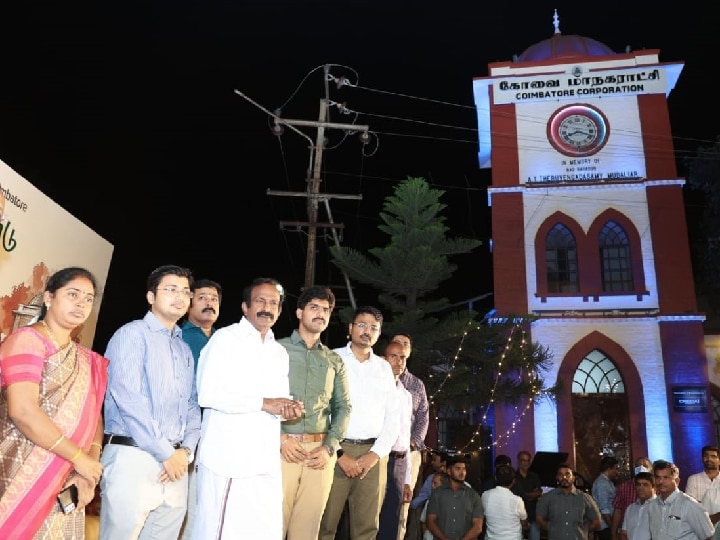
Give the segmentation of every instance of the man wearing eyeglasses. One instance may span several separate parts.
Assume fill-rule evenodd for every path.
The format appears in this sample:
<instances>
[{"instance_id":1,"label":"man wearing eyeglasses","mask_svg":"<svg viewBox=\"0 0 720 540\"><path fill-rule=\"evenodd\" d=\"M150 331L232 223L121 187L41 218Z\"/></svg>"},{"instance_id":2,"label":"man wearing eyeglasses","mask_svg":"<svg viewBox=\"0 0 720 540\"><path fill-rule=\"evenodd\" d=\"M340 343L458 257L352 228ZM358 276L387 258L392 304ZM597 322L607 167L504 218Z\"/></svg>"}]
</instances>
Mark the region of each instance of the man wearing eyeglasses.
<instances>
[{"instance_id":1,"label":"man wearing eyeglasses","mask_svg":"<svg viewBox=\"0 0 720 540\"><path fill-rule=\"evenodd\" d=\"M105 540L133 540L138 538L158 540L177 540L187 507L188 491L187 472L200 436L200 412L194 380L194 362L191 348L184 342L177 322L187 312L192 296L193 277L189 269L167 264L156 269L147 277L146 298L150 308L144 318L130 322L118 329L109 341L105 355L110 361L108 372L108 386L104 404L105 426L105 444L101 459L104 469L100 484L102 493L100 539Z\"/></svg>"},{"instance_id":2,"label":"man wearing eyeglasses","mask_svg":"<svg viewBox=\"0 0 720 540\"><path fill-rule=\"evenodd\" d=\"M287 350L275 340L272 328L281 313L284 296L282 285L272 278L258 278L243 290L243 318L238 322L217 330L200 353L197 372L198 402L203 409L202 422L202 437L199 444L197 475L197 507L192 535L193 540L241 538L271 540L282 540L282 508L283 500L280 446L280 421L300 418L304 412L303 403L289 397L289 359Z\"/></svg>"},{"instance_id":3,"label":"man wearing eyeglasses","mask_svg":"<svg viewBox=\"0 0 720 540\"><path fill-rule=\"evenodd\" d=\"M383 317L377 308L367 306L357 308L349 327L350 341L346 347L335 349L342 359L347 371L352 411L346 435L336 453L337 457L332 487L321 523L319 540L334 540L338 525L345 503L349 501L349 513L350 537L354 540L374 540L378 534L380 508L387 481L387 462L389 454L399 434L400 424L400 408L394 377L390 365L381 357L373 353L373 347L379 338Z\"/></svg>"},{"instance_id":4,"label":"man wearing eyeglasses","mask_svg":"<svg viewBox=\"0 0 720 540\"><path fill-rule=\"evenodd\" d=\"M193 295L187 314L187 319L182 326L182 338L191 347L196 370L200 352L215 331L215 324L219 316L220 305L222 296L222 288L217 282L207 279L200 279L195 281L191 288ZM193 526L197 502L197 478L195 472L196 464L190 464L188 472L188 482L189 488L187 513L182 527L180 540L190 540Z\"/></svg>"},{"instance_id":5,"label":"man wearing eyeglasses","mask_svg":"<svg viewBox=\"0 0 720 540\"><path fill-rule=\"evenodd\" d=\"M340 356L321 343L321 334L327 328L335 303L334 293L327 287L313 286L303 290L298 298L296 313L300 325L290 336L279 340L289 354L290 367L289 371L290 393L294 398L303 402L306 412L301 418L284 422L282 428L281 447L284 500L283 505L283 530L288 540L317 540L322 516L333 481L336 449L345 436L351 410L349 391L345 366Z\"/></svg>"}]
</instances>

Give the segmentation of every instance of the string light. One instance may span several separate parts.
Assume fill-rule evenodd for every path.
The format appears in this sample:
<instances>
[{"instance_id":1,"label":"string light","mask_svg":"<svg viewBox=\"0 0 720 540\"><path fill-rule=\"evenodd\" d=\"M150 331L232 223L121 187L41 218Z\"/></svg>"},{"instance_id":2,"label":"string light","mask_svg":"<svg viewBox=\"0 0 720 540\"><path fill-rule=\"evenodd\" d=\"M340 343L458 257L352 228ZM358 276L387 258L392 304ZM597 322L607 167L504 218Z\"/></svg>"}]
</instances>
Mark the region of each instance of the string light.
<instances>
[{"instance_id":1,"label":"string light","mask_svg":"<svg viewBox=\"0 0 720 540\"><path fill-rule=\"evenodd\" d=\"M455 452L473 454L497 447L501 447L509 441L537 398L543 394L538 382L537 371L532 367L528 353L528 344L526 332L519 322L511 329L507 338L503 352L498 362L494 380L491 388L488 403L479 411L481 418L476 430L470 435L470 439ZM518 371L517 377L518 383L529 378L531 391L521 410L515 404L515 417L509 428L502 433L497 434L494 440L487 446L481 445L474 447L478 440L482 440L480 436L482 428L486 426L491 406L496 403L496 394L498 387L504 376L503 368L507 353L512 350L513 341L519 333L520 337L520 349L523 355L523 366ZM480 326L476 324L472 329L463 331L459 344L443 379L438 385L436 390L429 398L430 403L434 406L437 397L442 391L445 383L449 381L456 366L465 340L471 330L480 330ZM474 321L469 321L468 326L474 325ZM440 417L436 415L434 420L439 421ZM468 414L467 410L463 410L462 414ZM429 378L434 378L432 372Z\"/></svg>"}]
</instances>

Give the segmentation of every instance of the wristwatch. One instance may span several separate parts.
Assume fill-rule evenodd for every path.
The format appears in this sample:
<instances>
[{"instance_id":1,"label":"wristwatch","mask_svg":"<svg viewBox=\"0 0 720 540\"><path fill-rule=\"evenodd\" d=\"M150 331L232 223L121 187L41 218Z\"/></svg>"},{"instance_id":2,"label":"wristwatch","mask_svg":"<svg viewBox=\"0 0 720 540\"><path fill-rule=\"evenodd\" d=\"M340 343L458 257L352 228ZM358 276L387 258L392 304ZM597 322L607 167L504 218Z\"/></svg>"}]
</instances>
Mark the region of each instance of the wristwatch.
<instances>
[{"instance_id":1,"label":"wristwatch","mask_svg":"<svg viewBox=\"0 0 720 540\"><path fill-rule=\"evenodd\" d=\"M179 448L183 450L186 452L189 464L193 462L195 457L194 454L190 448L185 446L183 446Z\"/></svg>"},{"instance_id":2,"label":"wristwatch","mask_svg":"<svg viewBox=\"0 0 720 540\"><path fill-rule=\"evenodd\" d=\"M338 448L336 452L337 458L340 459L344 453L344 450L342 448Z\"/></svg>"}]
</instances>

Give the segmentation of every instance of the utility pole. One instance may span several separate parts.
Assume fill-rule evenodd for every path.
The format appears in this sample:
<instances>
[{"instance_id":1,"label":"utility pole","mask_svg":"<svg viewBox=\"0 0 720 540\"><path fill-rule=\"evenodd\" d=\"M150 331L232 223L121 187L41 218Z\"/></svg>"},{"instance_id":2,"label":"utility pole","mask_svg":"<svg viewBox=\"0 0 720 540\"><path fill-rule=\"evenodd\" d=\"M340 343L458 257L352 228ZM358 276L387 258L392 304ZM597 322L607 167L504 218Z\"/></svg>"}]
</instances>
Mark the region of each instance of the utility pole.
<instances>
[{"instance_id":1,"label":"utility pole","mask_svg":"<svg viewBox=\"0 0 720 540\"><path fill-rule=\"evenodd\" d=\"M307 227L308 237L306 256L304 287L314 286L318 229L331 229L335 245L339 246L337 229L343 229L343 224L334 223L330 214L329 199L343 199L362 200L362 195L326 194L320 192L322 162L326 129L336 129L360 132L365 135L365 141L370 126L364 125L328 122L328 66L325 66L325 92L326 98L320 100L320 107L317 121L283 118L267 110L237 90L234 91L274 118L275 124L274 134L278 135L282 134L282 126L287 126L308 140L310 144L310 167L308 171L307 188L306 192L294 192L267 190L267 195L298 197L307 197L307 206L308 222L295 222L281 221L279 225L284 226ZM321 202L325 205L328 215L329 222L318 222L318 209ZM357 308L348 277L343 270L344 278L351 305L353 309ZM318 128L315 142L306 134L295 126Z\"/></svg>"},{"instance_id":2,"label":"utility pole","mask_svg":"<svg viewBox=\"0 0 720 540\"><path fill-rule=\"evenodd\" d=\"M318 222L318 210L320 201L324 201L328 208L328 201L333 198L362 200L362 195L321 194L320 191L322 162L326 129L340 129L367 132L370 126L365 125L334 123L327 121L328 109L328 103L327 99L321 99L318 120L314 121L290 119L275 117L276 124L282 124L290 126L302 126L317 127L316 143L311 147L312 165L311 177L307 181L308 185L307 191L301 195L307 197L308 222L281 222L281 224L307 227L308 236L305 271L305 287L313 286L315 278L315 266L317 243L317 233L320 228L332 229L335 234L337 228L343 228L341 224ZM297 192L282 192L268 190L268 194L283 196L297 196ZM354 304L350 288L351 304ZM333 234L337 245L337 235Z\"/></svg>"}]
</instances>

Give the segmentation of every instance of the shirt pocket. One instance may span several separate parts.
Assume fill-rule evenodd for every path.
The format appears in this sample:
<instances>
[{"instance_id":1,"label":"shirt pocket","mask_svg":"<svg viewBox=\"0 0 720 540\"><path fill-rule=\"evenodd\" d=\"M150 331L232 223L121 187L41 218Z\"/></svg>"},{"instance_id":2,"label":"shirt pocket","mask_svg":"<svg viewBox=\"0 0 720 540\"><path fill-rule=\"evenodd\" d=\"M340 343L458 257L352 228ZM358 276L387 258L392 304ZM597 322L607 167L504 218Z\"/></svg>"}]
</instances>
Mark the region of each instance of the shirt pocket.
<instances>
[{"instance_id":1,"label":"shirt pocket","mask_svg":"<svg viewBox=\"0 0 720 540\"><path fill-rule=\"evenodd\" d=\"M308 364L308 370L306 396L316 396L316 401L312 403L305 403L305 408L309 407L322 410L326 408L329 403L332 396L332 389L334 385L335 372L330 365L325 359L317 359L313 358Z\"/></svg>"},{"instance_id":2,"label":"shirt pocket","mask_svg":"<svg viewBox=\"0 0 720 540\"><path fill-rule=\"evenodd\" d=\"M666 530L669 538L680 538L682 535L682 520L675 516L668 516L666 526Z\"/></svg>"}]
</instances>

